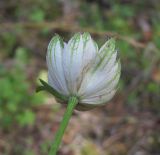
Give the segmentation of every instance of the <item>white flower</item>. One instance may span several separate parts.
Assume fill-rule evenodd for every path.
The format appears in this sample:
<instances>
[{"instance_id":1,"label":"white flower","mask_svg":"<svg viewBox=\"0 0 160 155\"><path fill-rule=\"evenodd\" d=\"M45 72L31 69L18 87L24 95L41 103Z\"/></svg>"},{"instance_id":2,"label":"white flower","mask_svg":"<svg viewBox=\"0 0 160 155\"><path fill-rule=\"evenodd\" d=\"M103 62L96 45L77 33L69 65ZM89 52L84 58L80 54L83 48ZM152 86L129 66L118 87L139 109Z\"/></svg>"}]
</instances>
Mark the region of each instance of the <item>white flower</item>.
<instances>
[{"instance_id":1,"label":"white flower","mask_svg":"<svg viewBox=\"0 0 160 155\"><path fill-rule=\"evenodd\" d=\"M88 33L81 34L77 33L70 39L68 43L63 42L61 38L57 35L53 37L49 44L46 59L47 57L48 73L48 84L61 94L68 96L77 96L79 100L79 105L86 108L87 107L101 105L107 102L114 96L120 76L120 71L121 69L119 59L117 62L117 52L115 49L115 39L110 39L99 49L95 42Z\"/></svg>"}]
</instances>

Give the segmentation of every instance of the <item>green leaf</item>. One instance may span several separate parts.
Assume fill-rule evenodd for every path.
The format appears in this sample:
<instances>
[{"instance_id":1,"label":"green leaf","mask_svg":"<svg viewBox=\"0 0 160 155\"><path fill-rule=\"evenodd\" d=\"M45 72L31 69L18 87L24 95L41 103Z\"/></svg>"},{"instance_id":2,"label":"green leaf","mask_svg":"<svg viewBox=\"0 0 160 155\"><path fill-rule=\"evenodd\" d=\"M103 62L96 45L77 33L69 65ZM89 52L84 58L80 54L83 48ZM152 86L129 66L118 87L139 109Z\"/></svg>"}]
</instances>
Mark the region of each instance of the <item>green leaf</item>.
<instances>
[{"instance_id":1,"label":"green leaf","mask_svg":"<svg viewBox=\"0 0 160 155\"><path fill-rule=\"evenodd\" d=\"M37 22L42 22L44 20L45 16L45 12L43 10L36 8L31 12L29 19L30 18L32 21Z\"/></svg>"},{"instance_id":2,"label":"green leaf","mask_svg":"<svg viewBox=\"0 0 160 155\"><path fill-rule=\"evenodd\" d=\"M27 110L25 111L17 116L17 118L16 116L17 120L21 126L29 125L33 125L33 124L35 120L35 115L31 110Z\"/></svg>"},{"instance_id":3,"label":"green leaf","mask_svg":"<svg viewBox=\"0 0 160 155\"><path fill-rule=\"evenodd\" d=\"M39 86L36 88L36 92L43 91L44 90L50 93L57 98L64 101L68 101L68 97L63 95L58 92L53 88L49 85L47 84L49 83L47 83L41 79L40 80L40 81L42 85L43 86Z\"/></svg>"}]
</instances>

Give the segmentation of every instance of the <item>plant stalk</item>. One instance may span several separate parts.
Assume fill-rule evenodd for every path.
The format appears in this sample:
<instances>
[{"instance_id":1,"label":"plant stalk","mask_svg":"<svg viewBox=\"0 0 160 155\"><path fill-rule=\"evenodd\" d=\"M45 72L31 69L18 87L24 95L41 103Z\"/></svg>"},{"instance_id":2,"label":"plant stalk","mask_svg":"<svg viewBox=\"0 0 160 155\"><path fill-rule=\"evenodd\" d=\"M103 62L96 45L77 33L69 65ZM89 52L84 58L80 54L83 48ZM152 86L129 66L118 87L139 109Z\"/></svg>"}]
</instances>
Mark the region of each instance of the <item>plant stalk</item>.
<instances>
[{"instance_id":1,"label":"plant stalk","mask_svg":"<svg viewBox=\"0 0 160 155\"><path fill-rule=\"evenodd\" d=\"M49 152L49 155L56 155L57 152L60 144L61 143L64 132L67 126L72 114L75 107L78 103L78 99L75 97L70 97L69 101L68 102L67 108L65 112L62 120L60 124L60 126L55 136L53 144L52 143L51 148Z\"/></svg>"}]
</instances>

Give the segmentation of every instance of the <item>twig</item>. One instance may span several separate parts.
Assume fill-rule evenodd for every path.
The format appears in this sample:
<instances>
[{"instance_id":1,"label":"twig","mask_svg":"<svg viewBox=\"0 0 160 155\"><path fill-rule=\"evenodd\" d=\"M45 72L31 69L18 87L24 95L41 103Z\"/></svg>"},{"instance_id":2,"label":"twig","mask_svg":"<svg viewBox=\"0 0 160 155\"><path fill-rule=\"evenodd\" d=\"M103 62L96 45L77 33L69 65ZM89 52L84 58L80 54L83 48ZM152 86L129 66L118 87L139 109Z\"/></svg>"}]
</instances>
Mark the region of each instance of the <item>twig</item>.
<instances>
[{"instance_id":1,"label":"twig","mask_svg":"<svg viewBox=\"0 0 160 155\"><path fill-rule=\"evenodd\" d=\"M124 136L127 135L128 136L134 132L135 130L135 128L130 128L132 129L128 130L128 127L124 125L124 126L121 127L118 131L118 132L111 136L105 141L103 145L106 147L104 148L107 148L113 145L113 143L114 143L119 140ZM124 132L124 128L125 130L127 132Z\"/></svg>"},{"instance_id":2,"label":"twig","mask_svg":"<svg viewBox=\"0 0 160 155\"><path fill-rule=\"evenodd\" d=\"M39 23L27 22L19 22L15 23L1 23L0 25L0 29L4 29L5 28L10 29L14 29L14 31L16 27L19 27L27 29L41 29L45 28L50 29L54 29L69 32L78 32L76 31L84 32L88 32L94 35L103 36L115 37L116 38L125 41L131 45L132 46L136 48L145 48L145 44L142 43L137 41L136 40L126 36L123 36L115 32L105 31L96 31L95 29L87 27L88 28L80 28L79 26L75 25L73 25L61 22L43 22Z\"/></svg>"},{"instance_id":3,"label":"twig","mask_svg":"<svg viewBox=\"0 0 160 155\"><path fill-rule=\"evenodd\" d=\"M147 140L148 137L145 135L139 139L133 146L129 151L127 155L133 155L140 149L141 149L145 152L147 150L142 149L142 147Z\"/></svg>"}]
</instances>

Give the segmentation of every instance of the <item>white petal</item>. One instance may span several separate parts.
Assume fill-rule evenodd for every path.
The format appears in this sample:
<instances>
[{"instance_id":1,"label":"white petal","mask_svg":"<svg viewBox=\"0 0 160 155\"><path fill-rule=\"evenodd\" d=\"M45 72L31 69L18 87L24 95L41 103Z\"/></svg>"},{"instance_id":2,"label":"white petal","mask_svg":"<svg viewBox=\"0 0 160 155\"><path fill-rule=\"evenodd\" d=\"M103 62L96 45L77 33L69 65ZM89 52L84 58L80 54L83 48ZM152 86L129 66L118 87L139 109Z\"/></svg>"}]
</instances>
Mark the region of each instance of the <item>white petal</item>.
<instances>
[{"instance_id":1,"label":"white petal","mask_svg":"<svg viewBox=\"0 0 160 155\"><path fill-rule=\"evenodd\" d=\"M111 58L108 63L105 67L103 71L101 71L97 70L94 74L92 79L92 77L90 77L90 82L88 86L88 90L86 91L86 95L84 96L89 96L99 93L99 91L103 91L105 88L105 90L109 90L116 86L118 82L120 77L120 73L121 67L119 61L116 63L115 64L116 59L114 54L113 56L115 60L113 62L113 59ZM94 84L94 88L92 87Z\"/></svg>"},{"instance_id":2,"label":"white petal","mask_svg":"<svg viewBox=\"0 0 160 155\"><path fill-rule=\"evenodd\" d=\"M111 70L110 72L106 73L105 71L101 72L99 72L97 71L96 73L92 74L90 74L88 78L89 80L88 84L85 89L83 95L82 93L82 97L87 98L85 97L90 96L107 87L108 84L114 79L117 74L118 70L118 62Z\"/></svg>"},{"instance_id":3,"label":"white petal","mask_svg":"<svg viewBox=\"0 0 160 155\"><path fill-rule=\"evenodd\" d=\"M83 98L89 98L97 96L101 96L102 95L107 94L113 90L117 88L117 86L120 76L120 69L117 74L117 75L114 76L116 77L112 77L114 78L108 81L103 80L105 81L103 81L101 87L98 88L100 88L98 91L98 89L91 94Z\"/></svg>"},{"instance_id":4,"label":"white petal","mask_svg":"<svg viewBox=\"0 0 160 155\"><path fill-rule=\"evenodd\" d=\"M85 76L89 73L87 72L92 69L95 62L96 57L98 53L98 47L96 43L94 41L89 34L90 33L84 33L82 36L84 44L83 55L83 69L81 75L82 77L80 87L78 91L78 94L82 94L83 91L86 86L87 82L88 82L87 77L89 76Z\"/></svg>"},{"instance_id":5,"label":"white petal","mask_svg":"<svg viewBox=\"0 0 160 155\"><path fill-rule=\"evenodd\" d=\"M111 71L109 73L107 78L109 79L102 81L99 85L97 82L97 86L95 90L93 87L94 91L90 92L90 95L86 95L81 97L81 99L80 103L83 104L91 104L100 105L109 101L114 95L116 91L116 89L120 76L120 71L121 69L120 62L118 61ZM117 73L115 74L117 75L113 76L114 75L113 73ZM115 70L117 67L117 71L115 72ZM93 84L94 86L94 82L95 82L94 80ZM100 84L100 88L99 86ZM97 79L98 81L98 78ZM99 88L101 89L98 89Z\"/></svg>"},{"instance_id":6,"label":"white petal","mask_svg":"<svg viewBox=\"0 0 160 155\"><path fill-rule=\"evenodd\" d=\"M59 85L55 79L54 80L48 71L48 84L59 92L61 92L60 86Z\"/></svg>"},{"instance_id":7,"label":"white petal","mask_svg":"<svg viewBox=\"0 0 160 155\"><path fill-rule=\"evenodd\" d=\"M107 102L115 95L116 91L116 89L115 89L110 92L109 93L97 96L85 99L83 99L79 102L81 103L86 105L86 104L101 105Z\"/></svg>"},{"instance_id":8,"label":"white petal","mask_svg":"<svg viewBox=\"0 0 160 155\"><path fill-rule=\"evenodd\" d=\"M62 58L63 46L63 42L62 42L60 37L58 36L54 36L56 37L53 37L49 44L48 48L47 57L46 56L48 68L49 72L48 79L50 79L49 81L53 80L52 85L55 86L53 85L58 86L55 89L65 95L68 95L68 91L64 74L64 72L62 64ZM51 75L51 79L50 77Z\"/></svg>"},{"instance_id":9,"label":"white petal","mask_svg":"<svg viewBox=\"0 0 160 155\"><path fill-rule=\"evenodd\" d=\"M80 95L84 95L84 94L88 95L87 91L88 92L90 92L90 89L94 91L95 89L96 82L101 81L99 82L103 81L103 80L108 72L111 70L115 63L116 62L117 52L113 51L115 50L115 43L114 39L110 39L100 48L99 52L96 52L96 59L94 59L94 64L92 64L92 68L86 73L85 77L82 82L79 92Z\"/></svg>"},{"instance_id":10,"label":"white petal","mask_svg":"<svg viewBox=\"0 0 160 155\"><path fill-rule=\"evenodd\" d=\"M107 50L108 53L110 51L114 51L115 49L115 41L112 37L111 39L107 40L105 44L100 48L99 53L101 53L105 55Z\"/></svg>"},{"instance_id":11,"label":"white petal","mask_svg":"<svg viewBox=\"0 0 160 155\"><path fill-rule=\"evenodd\" d=\"M63 59L63 65L65 73L65 76L67 83L68 90L70 91L70 94L76 94L79 87L82 76L81 73L83 69L83 43L82 36L79 34L75 34L64 48Z\"/></svg>"},{"instance_id":12,"label":"white petal","mask_svg":"<svg viewBox=\"0 0 160 155\"><path fill-rule=\"evenodd\" d=\"M113 59L111 62L113 61L112 65L116 59L117 52L116 54L115 51L115 40L113 39L109 39L100 49L98 53L97 60L96 59L95 69L96 69L98 68L103 70L106 65L107 64L109 63L107 62L111 60L109 59ZM112 56L114 53L115 57Z\"/></svg>"},{"instance_id":13,"label":"white petal","mask_svg":"<svg viewBox=\"0 0 160 155\"><path fill-rule=\"evenodd\" d=\"M83 53L84 51L83 56L83 68L86 68L86 65L87 67L88 65L87 69L89 66L90 68L91 64L92 66L98 52L98 47L96 43L94 41L89 34L90 33L84 33L82 37L83 39L84 44L84 48Z\"/></svg>"}]
</instances>

